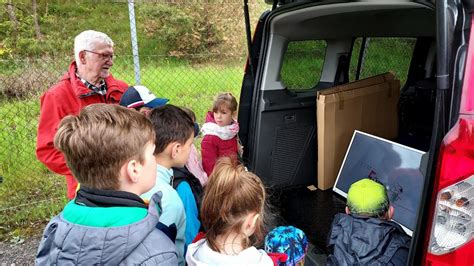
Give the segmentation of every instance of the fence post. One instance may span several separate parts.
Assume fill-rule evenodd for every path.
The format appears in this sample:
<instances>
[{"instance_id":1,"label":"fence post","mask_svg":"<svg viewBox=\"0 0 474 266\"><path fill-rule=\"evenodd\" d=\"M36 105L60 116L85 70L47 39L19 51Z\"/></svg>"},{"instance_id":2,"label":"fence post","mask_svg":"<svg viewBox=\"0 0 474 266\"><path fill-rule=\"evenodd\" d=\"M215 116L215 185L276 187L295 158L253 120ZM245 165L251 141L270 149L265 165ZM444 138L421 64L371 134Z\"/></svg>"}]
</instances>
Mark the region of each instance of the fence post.
<instances>
[{"instance_id":1,"label":"fence post","mask_svg":"<svg viewBox=\"0 0 474 266\"><path fill-rule=\"evenodd\" d=\"M370 38L365 37L361 39L363 40L362 41L359 56L358 65L356 71L356 73L355 80L359 80L361 74L363 70L366 56L367 50L369 46Z\"/></svg>"},{"instance_id":2,"label":"fence post","mask_svg":"<svg viewBox=\"0 0 474 266\"><path fill-rule=\"evenodd\" d=\"M130 25L131 38L132 50L134 65L134 69L136 85L137 85L141 84L140 79L140 69L139 60L138 47L138 43L136 31L135 13L134 10L134 0L128 0L129 17Z\"/></svg>"}]
</instances>

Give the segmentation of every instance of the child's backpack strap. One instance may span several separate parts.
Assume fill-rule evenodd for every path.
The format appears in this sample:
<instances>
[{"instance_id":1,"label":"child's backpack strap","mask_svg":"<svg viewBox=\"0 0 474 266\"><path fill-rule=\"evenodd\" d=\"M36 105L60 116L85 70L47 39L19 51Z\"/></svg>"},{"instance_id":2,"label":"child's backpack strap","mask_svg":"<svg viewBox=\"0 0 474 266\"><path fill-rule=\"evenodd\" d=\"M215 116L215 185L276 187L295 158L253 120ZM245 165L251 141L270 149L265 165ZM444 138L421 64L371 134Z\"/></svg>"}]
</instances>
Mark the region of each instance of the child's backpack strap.
<instances>
[{"instance_id":1,"label":"child's backpack strap","mask_svg":"<svg viewBox=\"0 0 474 266\"><path fill-rule=\"evenodd\" d=\"M184 181L185 181L189 184L197 205L198 211L198 218L200 222L201 220L200 213L201 205L203 194L203 188L199 180L185 167L179 168L174 168L173 166L173 173L174 177L173 182L173 188L176 190L180 183ZM201 223L201 226L200 231L204 231Z\"/></svg>"},{"instance_id":2,"label":"child's backpack strap","mask_svg":"<svg viewBox=\"0 0 474 266\"><path fill-rule=\"evenodd\" d=\"M168 226L160 222L154 227L163 232L173 243L175 243L177 234L177 228L175 224L173 222L172 224Z\"/></svg>"}]
</instances>

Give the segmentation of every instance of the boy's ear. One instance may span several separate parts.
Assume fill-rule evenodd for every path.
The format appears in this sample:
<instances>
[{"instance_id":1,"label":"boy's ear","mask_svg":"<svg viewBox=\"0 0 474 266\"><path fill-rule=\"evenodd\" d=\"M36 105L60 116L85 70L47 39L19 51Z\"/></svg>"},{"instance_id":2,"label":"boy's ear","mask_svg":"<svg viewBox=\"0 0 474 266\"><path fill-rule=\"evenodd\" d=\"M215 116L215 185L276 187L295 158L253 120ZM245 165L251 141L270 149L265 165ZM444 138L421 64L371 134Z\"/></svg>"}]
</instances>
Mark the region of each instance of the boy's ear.
<instances>
[{"instance_id":1,"label":"boy's ear","mask_svg":"<svg viewBox=\"0 0 474 266\"><path fill-rule=\"evenodd\" d=\"M171 155L172 159L176 158L178 155L180 151L182 145L181 144L177 142L173 142L172 144L171 142Z\"/></svg>"},{"instance_id":2,"label":"boy's ear","mask_svg":"<svg viewBox=\"0 0 474 266\"><path fill-rule=\"evenodd\" d=\"M137 183L139 180L139 178L142 166L137 160L133 159L129 161L128 161L126 165L126 172L128 180L132 183Z\"/></svg>"},{"instance_id":3,"label":"boy's ear","mask_svg":"<svg viewBox=\"0 0 474 266\"><path fill-rule=\"evenodd\" d=\"M350 214L350 211L348 207L346 205L345 210L346 214Z\"/></svg>"},{"instance_id":4,"label":"boy's ear","mask_svg":"<svg viewBox=\"0 0 474 266\"><path fill-rule=\"evenodd\" d=\"M391 220L393 218L394 212L394 208L391 204L390 206L387 213L387 220Z\"/></svg>"}]
</instances>

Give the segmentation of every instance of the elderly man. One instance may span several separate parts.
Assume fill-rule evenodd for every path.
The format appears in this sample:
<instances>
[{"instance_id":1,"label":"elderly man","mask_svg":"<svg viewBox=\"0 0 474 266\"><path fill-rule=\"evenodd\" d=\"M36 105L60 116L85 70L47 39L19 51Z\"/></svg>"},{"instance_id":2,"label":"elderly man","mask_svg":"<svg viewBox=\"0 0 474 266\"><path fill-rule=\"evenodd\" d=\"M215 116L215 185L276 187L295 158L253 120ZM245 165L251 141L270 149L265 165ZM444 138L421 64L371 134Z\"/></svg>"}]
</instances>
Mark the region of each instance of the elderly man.
<instances>
[{"instance_id":1,"label":"elderly man","mask_svg":"<svg viewBox=\"0 0 474 266\"><path fill-rule=\"evenodd\" d=\"M37 138L36 154L38 159L54 172L66 176L67 188L67 195L69 199L74 198L77 185L77 182L66 165L63 154L56 149L53 144L53 139L60 121L64 117L71 114L76 115L85 106L96 103L106 103L117 104L128 85L124 82L113 78L109 71L113 64L113 41L104 33L91 30L87 30L82 32L76 36L74 43L74 48L75 60L70 64L68 72L64 75L58 83L50 88L41 96L40 105L40 114Z\"/></svg>"}]
</instances>

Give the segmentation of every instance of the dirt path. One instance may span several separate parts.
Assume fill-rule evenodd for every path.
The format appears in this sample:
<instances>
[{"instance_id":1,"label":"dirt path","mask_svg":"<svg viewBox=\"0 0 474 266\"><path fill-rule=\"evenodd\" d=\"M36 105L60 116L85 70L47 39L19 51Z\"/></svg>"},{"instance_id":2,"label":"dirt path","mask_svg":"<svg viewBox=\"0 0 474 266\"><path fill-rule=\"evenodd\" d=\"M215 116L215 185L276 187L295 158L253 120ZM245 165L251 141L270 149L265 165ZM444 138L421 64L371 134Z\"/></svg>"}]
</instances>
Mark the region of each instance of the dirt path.
<instances>
[{"instance_id":1,"label":"dirt path","mask_svg":"<svg viewBox=\"0 0 474 266\"><path fill-rule=\"evenodd\" d=\"M0 265L9 265L13 264L26 265L34 265L34 261L37 249L41 236L42 235L37 235L23 241L22 240L9 242L0 242Z\"/></svg>"}]
</instances>

